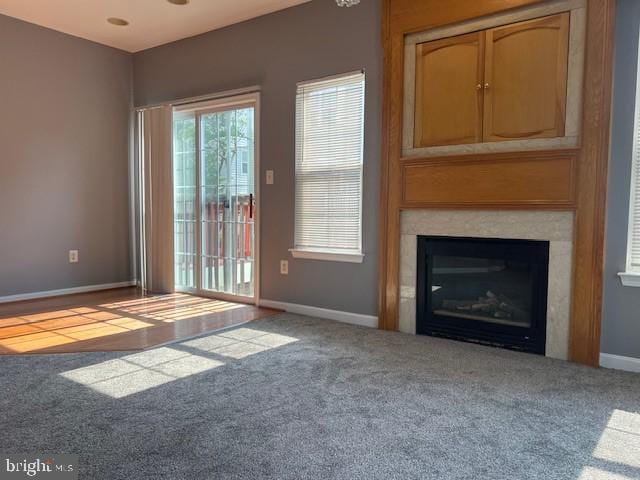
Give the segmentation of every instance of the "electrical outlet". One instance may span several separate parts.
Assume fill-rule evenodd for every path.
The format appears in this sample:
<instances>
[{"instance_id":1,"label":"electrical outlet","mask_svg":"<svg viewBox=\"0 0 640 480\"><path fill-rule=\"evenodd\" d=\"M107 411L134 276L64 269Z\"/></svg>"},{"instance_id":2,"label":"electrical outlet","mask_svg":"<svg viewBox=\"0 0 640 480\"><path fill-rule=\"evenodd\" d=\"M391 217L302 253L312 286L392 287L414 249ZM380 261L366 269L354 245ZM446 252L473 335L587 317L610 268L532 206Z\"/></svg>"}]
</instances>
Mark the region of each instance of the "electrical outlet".
<instances>
[{"instance_id":1,"label":"electrical outlet","mask_svg":"<svg viewBox=\"0 0 640 480\"><path fill-rule=\"evenodd\" d=\"M288 275L288 261L286 260L281 260L280 263L280 273L284 275Z\"/></svg>"},{"instance_id":2,"label":"electrical outlet","mask_svg":"<svg viewBox=\"0 0 640 480\"><path fill-rule=\"evenodd\" d=\"M78 263L79 261L79 251L77 250L69 250L69 254L68 252L69 258L69 263Z\"/></svg>"},{"instance_id":3,"label":"electrical outlet","mask_svg":"<svg viewBox=\"0 0 640 480\"><path fill-rule=\"evenodd\" d=\"M272 170L267 170L266 173L266 183L267 185L271 185L274 184L274 171Z\"/></svg>"}]
</instances>

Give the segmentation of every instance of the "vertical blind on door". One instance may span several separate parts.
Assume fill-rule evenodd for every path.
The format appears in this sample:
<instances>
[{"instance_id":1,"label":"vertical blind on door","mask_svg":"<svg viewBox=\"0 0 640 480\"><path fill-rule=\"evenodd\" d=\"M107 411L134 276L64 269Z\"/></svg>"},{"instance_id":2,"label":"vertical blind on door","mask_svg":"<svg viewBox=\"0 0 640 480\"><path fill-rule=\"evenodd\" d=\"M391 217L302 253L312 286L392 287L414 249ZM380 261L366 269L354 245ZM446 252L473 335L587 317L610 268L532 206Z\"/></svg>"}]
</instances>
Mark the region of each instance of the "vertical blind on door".
<instances>
[{"instance_id":1,"label":"vertical blind on door","mask_svg":"<svg viewBox=\"0 0 640 480\"><path fill-rule=\"evenodd\" d=\"M361 215L362 205L364 99L364 73L359 72L298 84L296 102L295 250L301 250L351 254L360 254L362 250Z\"/></svg>"},{"instance_id":2,"label":"vertical blind on door","mask_svg":"<svg viewBox=\"0 0 640 480\"><path fill-rule=\"evenodd\" d=\"M140 259L140 281L143 289L156 293L169 293L174 291L174 275L173 208L171 137L172 111L170 105L139 110L137 114L137 157L138 201L140 233L139 237Z\"/></svg>"}]
</instances>

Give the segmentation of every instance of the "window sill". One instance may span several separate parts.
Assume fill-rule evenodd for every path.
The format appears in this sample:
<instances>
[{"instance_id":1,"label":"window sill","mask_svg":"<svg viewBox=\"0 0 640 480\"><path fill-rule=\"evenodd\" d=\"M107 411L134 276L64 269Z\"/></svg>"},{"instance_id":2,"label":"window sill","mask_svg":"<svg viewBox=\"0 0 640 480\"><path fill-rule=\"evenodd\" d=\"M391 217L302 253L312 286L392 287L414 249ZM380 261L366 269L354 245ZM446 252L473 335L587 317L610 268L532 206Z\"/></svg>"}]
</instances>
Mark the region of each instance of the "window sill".
<instances>
[{"instance_id":1,"label":"window sill","mask_svg":"<svg viewBox=\"0 0 640 480\"><path fill-rule=\"evenodd\" d=\"M335 252L324 250L313 250L293 249L293 248L289 250L294 258L331 261L354 263L363 263L364 254L360 253L353 253Z\"/></svg>"},{"instance_id":2,"label":"window sill","mask_svg":"<svg viewBox=\"0 0 640 480\"><path fill-rule=\"evenodd\" d=\"M618 273L619 278L620 276L621 281L624 286L635 287L640 287L640 273L632 272L622 272Z\"/></svg>"}]
</instances>

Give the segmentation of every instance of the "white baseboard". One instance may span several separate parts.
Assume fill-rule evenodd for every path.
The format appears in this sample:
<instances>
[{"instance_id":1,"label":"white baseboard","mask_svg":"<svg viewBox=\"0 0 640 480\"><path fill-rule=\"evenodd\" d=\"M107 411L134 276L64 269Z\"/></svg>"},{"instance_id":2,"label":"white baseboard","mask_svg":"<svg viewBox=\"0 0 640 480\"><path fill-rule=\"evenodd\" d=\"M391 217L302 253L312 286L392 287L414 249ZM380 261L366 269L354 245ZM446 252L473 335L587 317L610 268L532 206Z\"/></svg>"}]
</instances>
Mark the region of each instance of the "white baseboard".
<instances>
[{"instance_id":1,"label":"white baseboard","mask_svg":"<svg viewBox=\"0 0 640 480\"><path fill-rule=\"evenodd\" d=\"M138 283L135 279L129 281L94 285L75 287L70 288L44 291L19 294L4 296L0 297L0 304L5 303L28 300L58 296L104 290L134 286Z\"/></svg>"},{"instance_id":2,"label":"white baseboard","mask_svg":"<svg viewBox=\"0 0 640 480\"><path fill-rule=\"evenodd\" d=\"M259 305L264 307L284 310L291 313L299 314L314 317L323 318L351 324L373 328L377 328L378 324L378 318L374 316L334 310L304 305L289 303L264 299L260 299Z\"/></svg>"},{"instance_id":3,"label":"white baseboard","mask_svg":"<svg viewBox=\"0 0 640 480\"><path fill-rule=\"evenodd\" d=\"M600 353L600 366L602 367L614 369L623 370L634 372L640 372L640 358L630 357L604 353Z\"/></svg>"}]
</instances>

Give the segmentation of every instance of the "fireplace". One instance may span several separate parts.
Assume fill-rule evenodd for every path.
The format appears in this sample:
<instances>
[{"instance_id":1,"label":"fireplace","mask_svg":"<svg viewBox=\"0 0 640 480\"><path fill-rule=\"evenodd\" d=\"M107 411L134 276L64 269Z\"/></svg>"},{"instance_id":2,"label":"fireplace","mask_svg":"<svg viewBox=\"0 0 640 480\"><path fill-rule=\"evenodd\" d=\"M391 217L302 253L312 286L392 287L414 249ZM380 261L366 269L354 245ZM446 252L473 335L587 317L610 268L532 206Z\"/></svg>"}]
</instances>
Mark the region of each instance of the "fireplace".
<instances>
[{"instance_id":1,"label":"fireplace","mask_svg":"<svg viewBox=\"0 0 640 480\"><path fill-rule=\"evenodd\" d=\"M549 265L549 242L545 241L429 236L417 236L416 333L479 343L541 354L545 354L548 273Z\"/></svg>"}]
</instances>

